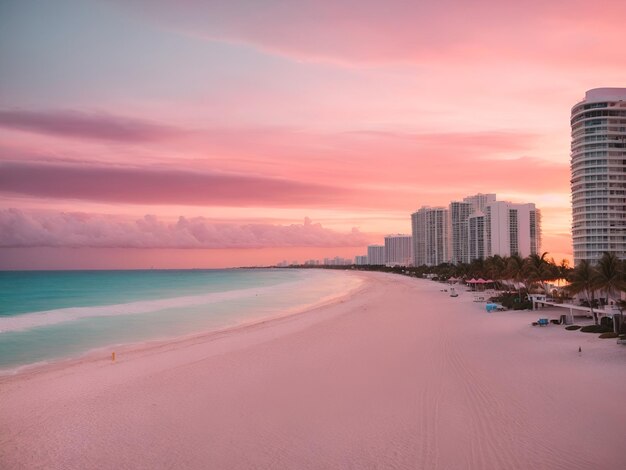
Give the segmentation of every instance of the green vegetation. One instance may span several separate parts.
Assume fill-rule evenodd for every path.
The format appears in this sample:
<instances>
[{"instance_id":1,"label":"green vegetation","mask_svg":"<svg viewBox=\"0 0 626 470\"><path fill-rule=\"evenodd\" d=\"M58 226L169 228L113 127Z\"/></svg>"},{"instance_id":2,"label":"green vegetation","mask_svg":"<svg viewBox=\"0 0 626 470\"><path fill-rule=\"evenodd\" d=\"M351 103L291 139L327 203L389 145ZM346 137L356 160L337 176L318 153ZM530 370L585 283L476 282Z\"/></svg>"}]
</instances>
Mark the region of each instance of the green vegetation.
<instances>
[{"instance_id":1,"label":"green vegetation","mask_svg":"<svg viewBox=\"0 0 626 470\"><path fill-rule=\"evenodd\" d=\"M558 264L552 259L547 259L547 253L531 255L525 258L515 255L509 257L496 255L466 263L451 264L445 263L435 266L422 266L414 267L396 266L392 267L368 265L362 266L320 266L327 269L349 269L387 272L418 277L427 277L436 281L446 281L451 278L466 280L473 278L493 281L493 288L510 291L492 299L507 308L516 310L532 308L527 294L538 292L552 295L552 301L559 303L571 301L573 295L579 295L582 299L582 304L590 308L595 324L600 323L596 309L602 306L600 299L608 299L621 311L626 305L621 299L622 292L626 292L626 261L622 261L613 253L605 252L595 265L586 261L581 261L573 270L565 259ZM570 282L568 287L559 291L548 292L548 283L564 279ZM292 266L305 269L319 266L300 266Z\"/></svg>"},{"instance_id":2,"label":"green vegetation","mask_svg":"<svg viewBox=\"0 0 626 470\"><path fill-rule=\"evenodd\" d=\"M582 260L569 276L570 286L569 284L568 289L571 294L582 294L586 302L586 306L590 306L595 325L599 324L597 312L593 308L597 306L597 301L594 297L596 292L601 292L605 293L607 298L615 302L619 309L622 310L623 304L621 300L621 293L626 291L626 272L624 261L620 260L614 253L605 252L599 260L596 266L592 266L587 260Z\"/></svg>"},{"instance_id":3,"label":"green vegetation","mask_svg":"<svg viewBox=\"0 0 626 470\"><path fill-rule=\"evenodd\" d=\"M509 257L504 257L497 255L475 260L470 263L460 263L456 264L444 263L437 266L422 266L414 267L396 266L392 267L372 265L330 266L308 266L302 265L290 267L304 268L349 269L388 272L419 277L430 277L434 280L445 281L452 277L461 279L480 278L493 280L496 287L502 288L504 283L509 284L513 282L519 285L518 292L530 291L545 289L548 282L567 278L572 270L565 259L558 264L552 259L547 259L547 252L540 255L532 255L526 258L516 255Z\"/></svg>"},{"instance_id":4,"label":"green vegetation","mask_svg":"<svg viewBox=\"0 0 626 470\"><path fill-rule=\"evenodd\" d=\"M570 283L568 289L571 294L582 294L587 307L590 307L593 318L596 325L598 324L598 318L597 313L593 308L597 306L597 302L594 297L595 291L595 287L597 284L597 273L587 260L582 260L570 275L569 278Z\"/></svg>"},{"instance_id":5,"label":"green vegetation","mask_svg":"<svg viewBox=\"0 0 626 470\"><path fill-rule=\"evenodd\" d=\"M581 326L577 325L570 325L565 327L566 330L573 331L581 329Z\"/></svg>"},{"instance_id":6,"label":"green vegetation","mask_svg":"<svg viewBox=\"0 0 626 470\"><path fill-rule=\"evenodd\" d=\"M428 277L434 280L445 281L453 277L459 279L481 278L494 281L494 286L501 289L506 288L514 284L517 295L523 297L526 293L538 291L545 292L547 288L547 283L561 279L567 279L572 270L569 266L567 260L563 260L557 265L553 259L547 259L547 252L540 255L532 255L526 258L515 255L509 257L496 255L466 263L460 263L456 264L444 263L437 266L424 266L413 267L397 266L393 267L369 265L357 266L291 266L299 268L305 268L320 267L328 269L349 269L388 272L419 277Z\"/></svg>"},{"instance_id":7,"label":"green vegetation","mask_svg":"<svg viewBox=\"0 0 626 470\"><path fill-rule=\"evenodd\" d=\"M532 309L532 302L525 298L521 298L518 293L503 293L503 294L490 298L490 301L499 303L508 309L513 310L519 310Z\"/></svg>"},{"instance_id":8,"label":"green vegetation","mask_svg":"<svg viewBox=\"0 0 626 470\"><path fill-rule=\"evenodd\" d=\"M589 326L585 326L580 329L581 332L590 333L608 333L612 332L612 328L609 327L604 325L587 325Z\"/></svg>"},{"instance_id":9,"label":"green vegetation","mask_svg":"<svg viewBox=\"0 0 626 470\"><path fill-rule=\"evenodd\" d=\"M418 277L427 277L436 281L446 281L451 278L468 280L472 278L480 278L493 281L493 287L502 290L508 289L512 290L501 300L495 300L507 308L517 310L532 308L532 304L528 299L528 292L547 292L548 288L547 283L561 279L567 279L572 270L565 259L558 264L552 259L547 259L547 252L540 255L532 255L526 258L515 255L508 257L496 255L466 263L453 264L445 263L435 266L423 266L413 267L397 266L393 267L368 265L360 266L322 266L327 269L347 269L388 272ZM560 294L555 291L552 296L557 296L556 301L564 301L563 297L557 298ZM292 266L300 268L309 268L313 266Z\"/></svg>"},{"instance_id":10,"label":"green vegetation","mask_svg":"<svg viewBox=\"0 0 626 470\"><path fill-rule=\"evenodd\" d=\"M606 333L602 333L599 337L599 338L604 339L617 338L619 335L616 333L612 332L608 332Z\"/></svg>"}]
</instances>

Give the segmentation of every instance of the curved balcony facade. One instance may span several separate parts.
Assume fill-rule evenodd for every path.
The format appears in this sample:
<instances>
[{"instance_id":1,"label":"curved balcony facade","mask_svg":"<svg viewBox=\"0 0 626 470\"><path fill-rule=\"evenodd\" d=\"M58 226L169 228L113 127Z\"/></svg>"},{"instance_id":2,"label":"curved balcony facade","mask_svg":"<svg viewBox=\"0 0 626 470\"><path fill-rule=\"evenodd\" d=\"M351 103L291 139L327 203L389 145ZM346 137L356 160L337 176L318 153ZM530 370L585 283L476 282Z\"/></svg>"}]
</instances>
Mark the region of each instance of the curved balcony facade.
<instances>
[{"instance_id":1,"label":"curved balcony facade","mask_svg":"<svg viewBox=\"0 0 626 470\"><path fill-rule=\"evenodd\" d=\"M571 183L572 205L572 233L575 265L584 259L595 263L604 251L614 252L622 259L626 259L626 88L600 88L588 91L584 100L576 104L571 111Z\"/></svg>"}]
</instances>

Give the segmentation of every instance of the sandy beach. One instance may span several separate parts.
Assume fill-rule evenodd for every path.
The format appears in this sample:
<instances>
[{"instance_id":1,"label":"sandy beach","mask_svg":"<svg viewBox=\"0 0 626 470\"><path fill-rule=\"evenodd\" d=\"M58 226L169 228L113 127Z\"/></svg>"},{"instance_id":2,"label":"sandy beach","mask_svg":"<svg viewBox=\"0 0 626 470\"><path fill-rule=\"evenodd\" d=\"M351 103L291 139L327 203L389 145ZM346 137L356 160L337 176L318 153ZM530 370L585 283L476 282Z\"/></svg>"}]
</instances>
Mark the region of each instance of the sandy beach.
<instances>
[{"instance_id":1,"label":"sandy beach","mask_svg":"<svg viewBox=\"0 0 626 470\"><path fill-rule=\"evenodd\" d=\"M118 349L115 364L108 353L60 363L0 378L0 467L4 469L141 469L170 468L215 469L261 468L266 469L618 469L626 465L623 449L626 424L626 348L591 334L565 331L562 326L530 327L539 315L531 312L501 312L489 314L466 291L451 299L437 283L381 273L357 273L366 277L365 287L353 297L300 314L217 333Z\"/></svg>"}]
</instances>

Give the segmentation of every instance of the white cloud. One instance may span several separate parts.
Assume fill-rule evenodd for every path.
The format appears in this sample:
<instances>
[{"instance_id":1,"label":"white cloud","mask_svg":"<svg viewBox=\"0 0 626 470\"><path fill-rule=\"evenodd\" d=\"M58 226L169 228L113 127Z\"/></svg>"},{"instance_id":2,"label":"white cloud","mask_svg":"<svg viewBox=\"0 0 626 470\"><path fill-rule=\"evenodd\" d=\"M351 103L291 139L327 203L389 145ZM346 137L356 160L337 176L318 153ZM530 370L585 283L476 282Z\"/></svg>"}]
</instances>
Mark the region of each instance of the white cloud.
<instances>
[{"instance_id":1,"label":"white cloud","mask_svg":"<svg viewBox=\"0 0 626 470\"><path fill-rule=\"evenodd\" d=\"M152 214L136 220L128 220L108 215L59 212L32 213L14 209L0 210L0 247L33 247L37 246L60 247L108 247L131 248L251 248L274 247L324 247L365 246L368 242L367 236L356 228L347 233L336 232L306 218L303 224L282 225L260 224L237 224L215 223L202 217L185 218L181 217L174 223L164 222Z\"/></svg>"}]
</instances>

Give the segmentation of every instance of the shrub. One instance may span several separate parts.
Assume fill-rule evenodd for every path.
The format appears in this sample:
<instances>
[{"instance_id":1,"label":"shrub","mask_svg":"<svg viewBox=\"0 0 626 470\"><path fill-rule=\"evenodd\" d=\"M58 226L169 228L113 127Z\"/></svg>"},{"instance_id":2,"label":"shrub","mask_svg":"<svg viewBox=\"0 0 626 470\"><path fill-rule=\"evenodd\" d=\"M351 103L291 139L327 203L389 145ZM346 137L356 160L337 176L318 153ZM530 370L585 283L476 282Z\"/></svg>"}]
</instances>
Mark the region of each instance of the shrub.
<instances>
[{"instance_id":1,"label":"shrub","mask_svg":"<svg viewBox=\"0 0 626 470\"><path fill-rule=\"evenodd\" d=\"M578 325L570 325L565 327L566 330L572 331L581 329L582 328Z\"/></svg>"},{"instance_id":2,"label":"shrub","mask_svg":"<svg viewBox=\"0 0 626 470\"><path fill-rule=\"evenodd\" d=\"M532 302L526 298L526 295L522 295L520 300L520 293L508 292L488 299L492 302L500 303L501 305L510 310L523 310L532 309Z\"/></svg>"},{"instance_id":3,"label":"shrub","mask_svg":"<svg viewBox=\"0 0 626 470\"><path fill-rule=\"evenodd\" d=\"M606 326L602 325L589 325L581 328L581 331L587 333L608 333L612 332L612 329Z\"/></svg>"},{"instance_id":4,"label":"shrub","mask_svg":"<svg viewBox=\"0 0 626 470\"><path fill-rule=\"evenodd\" d=\"M617 333L611 332L606 332L608 333L603 333L598 337L603 339L612 338L617 338L619 335Z\"/></svg>"},{"instance_id":5,"label":"shrub","mask_svg":"<svg viewBox=\"0 0 626 470\"><path fill-rule=\"evenodd\" d=\"M602 317L600 320L600 324L607 327L611 328L612 331L613 327L613 319L609 317Z\"/></svg>"}]
</instances>

